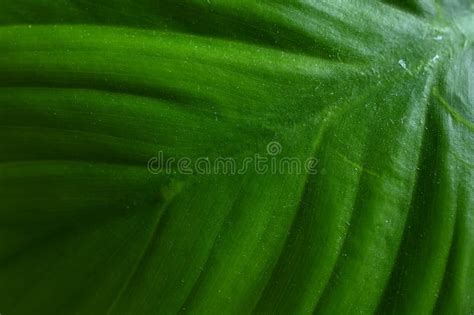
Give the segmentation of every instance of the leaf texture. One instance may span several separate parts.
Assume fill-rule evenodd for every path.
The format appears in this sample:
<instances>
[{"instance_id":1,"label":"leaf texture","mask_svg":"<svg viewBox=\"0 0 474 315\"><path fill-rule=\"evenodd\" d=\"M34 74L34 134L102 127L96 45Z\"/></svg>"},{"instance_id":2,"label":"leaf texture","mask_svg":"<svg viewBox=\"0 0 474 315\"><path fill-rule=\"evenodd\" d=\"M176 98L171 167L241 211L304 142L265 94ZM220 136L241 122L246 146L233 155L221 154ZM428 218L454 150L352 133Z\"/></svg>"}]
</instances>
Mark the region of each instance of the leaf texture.
<instances>
[{"instance_id":1,"label":"leaf texture","mask_svg":"<svg viewBox=\"0 0 474 315\"><path fill-rule=\"evenodd\" d=\"M474 6L473 0L354 1L342 0L249 1L209 0L170 1L0 0L0 313L5 314L405 314L473 314L474 308ZM173 165L168 173L153 174L146 166L161 151L166 159L231 157L239 162L257 153L265 154L271 141L281 144L280 158L317 159L317 174L261 173L251 168L242 174L183 174Z\"/></svg>"}]
</instances>

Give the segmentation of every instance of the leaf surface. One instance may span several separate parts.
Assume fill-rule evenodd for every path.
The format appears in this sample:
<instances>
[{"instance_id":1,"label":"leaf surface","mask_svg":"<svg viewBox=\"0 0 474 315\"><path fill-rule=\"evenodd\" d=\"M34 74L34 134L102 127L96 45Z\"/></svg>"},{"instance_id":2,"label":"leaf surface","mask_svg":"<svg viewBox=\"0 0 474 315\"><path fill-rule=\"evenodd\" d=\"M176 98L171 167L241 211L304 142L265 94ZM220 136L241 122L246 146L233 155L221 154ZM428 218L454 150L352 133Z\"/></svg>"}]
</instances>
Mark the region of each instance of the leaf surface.
<instances>
[{"instance_id":1,"label":"leaf surface","mask_svg":"<svg viewBox=\"0 0 474 315\"><path fill-rule=\"evenodd\" d=\"M134 1L0 0L0 313L5 314L281 314L472 314L474 307L474 6L473 0L338 1L223 1ZM290 157L300 160L317 159L317 173L260 172L252 167L242 174L184 174L173 164L170 172L150 173L148 162L160 152L169 160L229 157L240 163L247 157L267 153L269 142L282 145L277 158Z\"/></svg>"}]
</instances>

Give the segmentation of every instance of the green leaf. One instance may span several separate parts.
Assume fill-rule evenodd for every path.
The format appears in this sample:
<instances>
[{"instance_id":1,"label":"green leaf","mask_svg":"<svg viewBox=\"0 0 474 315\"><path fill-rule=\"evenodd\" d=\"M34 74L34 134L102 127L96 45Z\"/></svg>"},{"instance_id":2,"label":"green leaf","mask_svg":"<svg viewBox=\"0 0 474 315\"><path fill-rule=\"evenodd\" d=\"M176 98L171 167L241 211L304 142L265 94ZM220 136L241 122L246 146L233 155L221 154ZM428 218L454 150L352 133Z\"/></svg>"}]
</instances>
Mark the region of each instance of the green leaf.
<instances>
[{"instance_id":1,"label":"green leaf","mask_svg":"<svg viewBox=\"0 0 474 315\"><path fill-rule=\"evenodd\" d=\"M474 314L474 2L470 0L360 0L170 1L0 0L0 314L7 314L310 314ZM149 165L159 155L168 161L184 158L216 164L218 158L230 158L239 165L257 154L279 163L286 158L316 161L316 172L262 171L252 166L240 174L185 172L175 163L156 173Z\"/></svg>"}]
</instances>

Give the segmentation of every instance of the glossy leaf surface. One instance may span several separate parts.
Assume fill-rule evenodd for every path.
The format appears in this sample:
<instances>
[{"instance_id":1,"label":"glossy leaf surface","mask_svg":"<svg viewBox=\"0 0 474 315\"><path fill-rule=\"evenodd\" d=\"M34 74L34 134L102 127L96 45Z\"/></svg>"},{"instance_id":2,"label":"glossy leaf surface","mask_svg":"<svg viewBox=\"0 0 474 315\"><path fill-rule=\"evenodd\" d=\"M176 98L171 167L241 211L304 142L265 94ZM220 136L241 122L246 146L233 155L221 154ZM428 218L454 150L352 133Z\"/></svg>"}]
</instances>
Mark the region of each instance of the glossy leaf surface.
<instances>
[{"instance_id":1,"label":"glossy leaf surface","mask_svg":"<svg viewBox=\"0 0 474 315\"><path fill-rule=\"evenodd\" d=\"M472 0L351 1L347 0L308 1L203 0L173 1L0 0L0 314L312 314L473 314L474 306L474 4ZM267 154L269 142L281 145L275 158L317 159L317 173L261 172L251 167L241 174L184 174L173 166L170 172L150 173L148 162L161 151L166 159L231 157L239 163L253 154Z\"/></svg>"}]
</instances>

